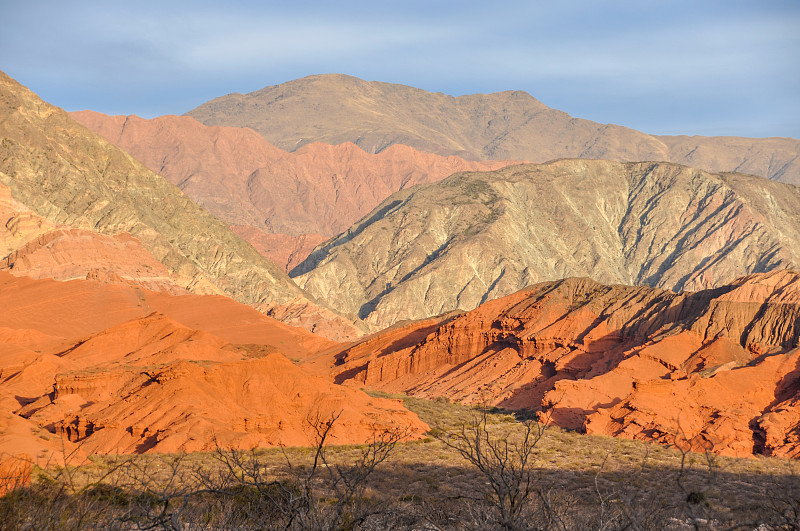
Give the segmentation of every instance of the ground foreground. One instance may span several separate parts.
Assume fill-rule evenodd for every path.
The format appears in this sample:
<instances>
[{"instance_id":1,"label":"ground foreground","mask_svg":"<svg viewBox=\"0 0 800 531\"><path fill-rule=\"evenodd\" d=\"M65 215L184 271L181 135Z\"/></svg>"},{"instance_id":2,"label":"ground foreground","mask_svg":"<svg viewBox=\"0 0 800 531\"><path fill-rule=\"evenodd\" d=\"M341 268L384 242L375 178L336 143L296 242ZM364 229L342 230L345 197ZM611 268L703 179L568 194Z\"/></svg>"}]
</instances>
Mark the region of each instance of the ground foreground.
<instances>
[{"instance_id":1,"label":"ground foreground","mask_svg":"<svg viewBox=\"0 0 800 531\"><path fill-rule=\"evenodd\" d=\"M540 425L496 410L488 411L439 401L405 398L405 405L434 428L422 441L400 442L400 432L387 432L372 445L258 450L251 452L223 451L178 455L170 454L94 459L77 468L33 467L33 481L0 497L0 520L10 529L568 529L800 529L800 467L796 462L771 458L736 459L682 451L686 444L677 433L672 448L599 436L588 436ZM323 440L333 419L318 419L313 427ZM14 474L6 470L9 486L13 488Z\"/></svg>"}]
</instances>

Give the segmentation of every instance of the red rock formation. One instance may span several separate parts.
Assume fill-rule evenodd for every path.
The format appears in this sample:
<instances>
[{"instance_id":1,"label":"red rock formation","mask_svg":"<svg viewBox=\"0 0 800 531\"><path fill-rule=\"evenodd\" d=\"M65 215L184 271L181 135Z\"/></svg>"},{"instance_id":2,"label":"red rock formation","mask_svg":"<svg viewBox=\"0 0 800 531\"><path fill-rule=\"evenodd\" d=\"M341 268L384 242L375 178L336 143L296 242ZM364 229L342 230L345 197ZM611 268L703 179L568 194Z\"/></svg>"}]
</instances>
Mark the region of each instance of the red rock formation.
<instances>
[{"instance_id":1,"label":"red rock formation","mask_svg":"<svg viewBox=\"0 0 800 531\"><path fill-rule=\"evenodd\" d=\"M538 285L456 316L402 326L370 337L328 355L336 381L350 381L389 391L406 392L426 397L443 396L472 403L482 401L512 409L541 409L558 425L587 432L651 440L736 456L758 454L800 457L800 348L800 274L788 270L745 277L718 289L678 294L644 287L604 286L588 279L570 279Z\"/></svg>"},{"instance_id":2,"label":"red rock formation","mask_svg":"<svg viewBox=\"0 0 800 531\"><path fill-rule=\"evenodd\" d=\"M12 252L0 262L0 270L7 270L17 276L26 276L38 279L47 278L63 281L91 277L108 281L125 282L141 285L150 289L161 290L178 294L186 291L173 281L168 270L140 245L139 240L124 232L112 237L85 230L73 228L58 228L45 233Z\"/></svg>"},{"instance_id":3,"label":"red rock formation","mask_svg":"<svg viewBox=\"0 0 800 531\"><path fill-rule=\"evenodd\" d=\"M0 425L0 452L24 453L37 460L61 452L61 436L66 436L68 453L75 450L78 457L93 453L162 452L212 450L216 443L235 448L281 444L299 445L314 443L307 418L327 418L341 412L330 441L337 443L362 443L381 430L409 426L409 435L416 438L428 428L396 401L371 398L359 391L337 385L296 366L288 358L302 359L333 346L331 341L271 319L249 307L222 296L174 295L146 290L138 286L81 280L62 282L16 277L0 271Z\"/></svg>"},{"instance_id":4,"label":"red rock formation","mask_svg":"<svg viewBox=\"0 0 800 531\"><path fill-rule=\"evenodd\" d=\"M67 374L57 376L55 397L49 405L36 412L38 418L57 423L57 429L64 432L70 441L82 443L89 451L97 453L185 452L214 450L215 445L244 449L260 446L313 444L315 434L307 419L326 419L341 413L331 433L331 442L341 444L362 443L381 430L409 426L409 433L416 437L427 428L398 402L371 398L362 392L336 385L320 377L309 375L277 352L258 359L212 364L182 361L151 369L124 369L96 374Z\"/></svg>"}]
</instances>

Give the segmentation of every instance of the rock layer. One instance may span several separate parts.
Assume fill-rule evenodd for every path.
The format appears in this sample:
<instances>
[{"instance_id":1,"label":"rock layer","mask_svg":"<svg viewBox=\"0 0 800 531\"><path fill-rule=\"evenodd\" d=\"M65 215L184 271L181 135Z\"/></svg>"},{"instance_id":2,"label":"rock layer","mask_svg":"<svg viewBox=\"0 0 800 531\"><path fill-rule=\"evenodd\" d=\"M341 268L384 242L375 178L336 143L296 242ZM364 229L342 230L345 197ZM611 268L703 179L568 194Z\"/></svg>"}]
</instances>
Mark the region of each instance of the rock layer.
<instances>
[{"instance_id":1,"label":"rock layer","mask_svg":"<svg viewBox=\"0 0 800 531\"><path fill-rule=\"evenodd\" d=\"M548 107L521 90L454 97L402 85L366 81L346 75L332 74L306 77L246 94L233 93L207 102L187 114L208 125L245 126L253 128L278 147L292 151L314 142L333 144L353 142L368 152L379 153L390 146L401 144L441 155L456 155L469 159L524 160L542 162L558 158L598 158L623 161L657 160L684 164L714 172L744 172L800 185L800 141L789 138L767 138L654 136L616 125L602 124L572 117L565 113Z\"/></svg>"},{"instance_id":2,"label":"rock layer","mask_svg":"<svg viewBox=\"0 0 800 531\"><path fill-rule=\"evenodd\" d=\"M619 163L606 161L564 160L540 165L518 165L491 172L460 173L434 184L420 186L394 194L349 230L320 247L290 273L302 287L340 311L365 320L377 329L407 319L421 319L456 309L469 310L490 299L510 294L534 283L572 276L588 276L603 282L646 285L675 290L694 290L721 285L745 274L800 266L800 188L740 174L715 174L667 163Z\"/></svg>"},{"instance_id":3,"label":"rock layer","mask_svg":"<svg viewBox=\"0 0 800 531\"><path fill-rule=\"evenodd\" d=\"M796 413L800 390L800 274L789 270L744 277L729 285L706 291L679 294L650 288L600 284L585 277L545 283L484 304L471 312L397 327L330 354L335 380L426 397L442 396L471 403L486 402L508 408L539 410L559 426L602 434L655 441L735 456L758 454L800 457L800 416Z\"/></svg>"}]
</instances>

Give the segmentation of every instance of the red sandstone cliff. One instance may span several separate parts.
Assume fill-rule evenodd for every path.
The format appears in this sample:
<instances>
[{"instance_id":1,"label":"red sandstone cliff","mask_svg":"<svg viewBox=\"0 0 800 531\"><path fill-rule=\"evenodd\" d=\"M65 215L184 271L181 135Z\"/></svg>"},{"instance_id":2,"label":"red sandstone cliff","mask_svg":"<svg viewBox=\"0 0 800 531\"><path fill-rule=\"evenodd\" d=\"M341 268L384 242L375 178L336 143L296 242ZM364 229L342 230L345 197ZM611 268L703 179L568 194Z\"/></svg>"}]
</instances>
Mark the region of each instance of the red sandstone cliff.
<instances>
[{"instance_id":1,"label":"red sandstone cliff","mask_svg":"<svg viewBox=\"0 0 800 531\"><path fill-rule=\"evenodd\" d=\"M644 287L606 286L588 279L569 279L539 284L515 294L483 304L474 311L400 327L364 339L332 355L334 378L380 389L428 397L443 396L472 403L484 401L507 408L543 410L559 426L610 435L672 443L689 440L694 449L741 456L754 453L800 457L800 416L796 407L800 396L800 274L790 271L747 276L725 287L682 295Z\"/></svg>"}]
</instances>

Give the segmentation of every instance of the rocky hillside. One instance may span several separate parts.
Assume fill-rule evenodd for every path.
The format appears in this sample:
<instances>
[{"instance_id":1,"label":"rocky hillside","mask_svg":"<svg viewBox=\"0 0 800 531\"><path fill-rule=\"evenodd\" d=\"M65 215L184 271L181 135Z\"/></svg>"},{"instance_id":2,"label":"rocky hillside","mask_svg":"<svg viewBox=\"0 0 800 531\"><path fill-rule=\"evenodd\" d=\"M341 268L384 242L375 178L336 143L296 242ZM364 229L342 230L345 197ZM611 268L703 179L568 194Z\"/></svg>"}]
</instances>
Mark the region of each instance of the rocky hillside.
<instances>
[{"instance_id":1,"label":"rocky hillside","mask_svg":"<svg viewBox=\"0 0 800 531\"><path fill-rule=\"evenodd\" d=\"M469 310L490 299L510 294L534 283L572 276L588 276L602 282L646 285L675 290L693 290L721 285L748 273L800 266L800 188L740 174L713 174L669 163L624 163L582 160L564 160L540 165L518 165L492 172L456 174L438 183L408 189L395 194L343 234L320 247L291 273L305 289L344 313L360 317L378 328L406 319L420 319L457 309Z\"/></svg>"},{"instance_id":2,"label":"rocky hillside","mask_svg":"<svg viewBox=\"0 0 800 531\"><path fill-rule=\"evenodd\" d=\"M603 124L572 117L565 113L548 107L524 92L515 91L454 97L401 85L366 81L348 76L335 74L311 76L246 94L230 94L205 103L187 114L208 125L248 126L256 130L277 147L291 151L313 142L333 144L352 142L371 153L379 153L391 145L402 144L441 155L455 155L474 160L522 160L542 162L558 158L583 158L628 161L669 161L712 171L737 171L800 185L800 140L787 138L689 137L653 136L620 126Z\"/></svg>"},{"instance_id":3,"label":"rocky hillside","mask_svg":"<svg viewBox=\"0 0 800 531\"><path fill-rule=\"evenodd\" d=\"M651 288L601 284L586 278L572 278L538 285L506 297L488 302L468 313L394 327L329 355L336 381L426 397L444 397L472 403L485 402L507 408L540 410L557 425L602 434L655 441L737 456L756 454L800 457L800 274L786 270L740 278L731 284L700 292L679 294Z\"/></svg>"},{"instance_id":4,"label":"rocky hillside","mask_svg":"<svg viewBox=\"0 0 800 531\"><path fill-rule=\"evenodd\" d=\"M172 281L182 288L199 293L223 293L240 301L283 316L293 315L294 322L319 330L325 330L324 318L338 320L337 316L310 303L286 274L231 231L227 225L193 202L178 189L96 134L75 123L64 111L48 104L4 74L0 74L0 184L8 188L15 202L55 227L68 227L111 237L133 237L155 261L163 265ZM40 240L22 251L28 256L49 245ZM302 308L305 315L287 311L287 307ZM27 264L17 256L13 262L22 265ZM23 245L23 238L15 238L15 245Z\"/></svg>"}]
</instances>

